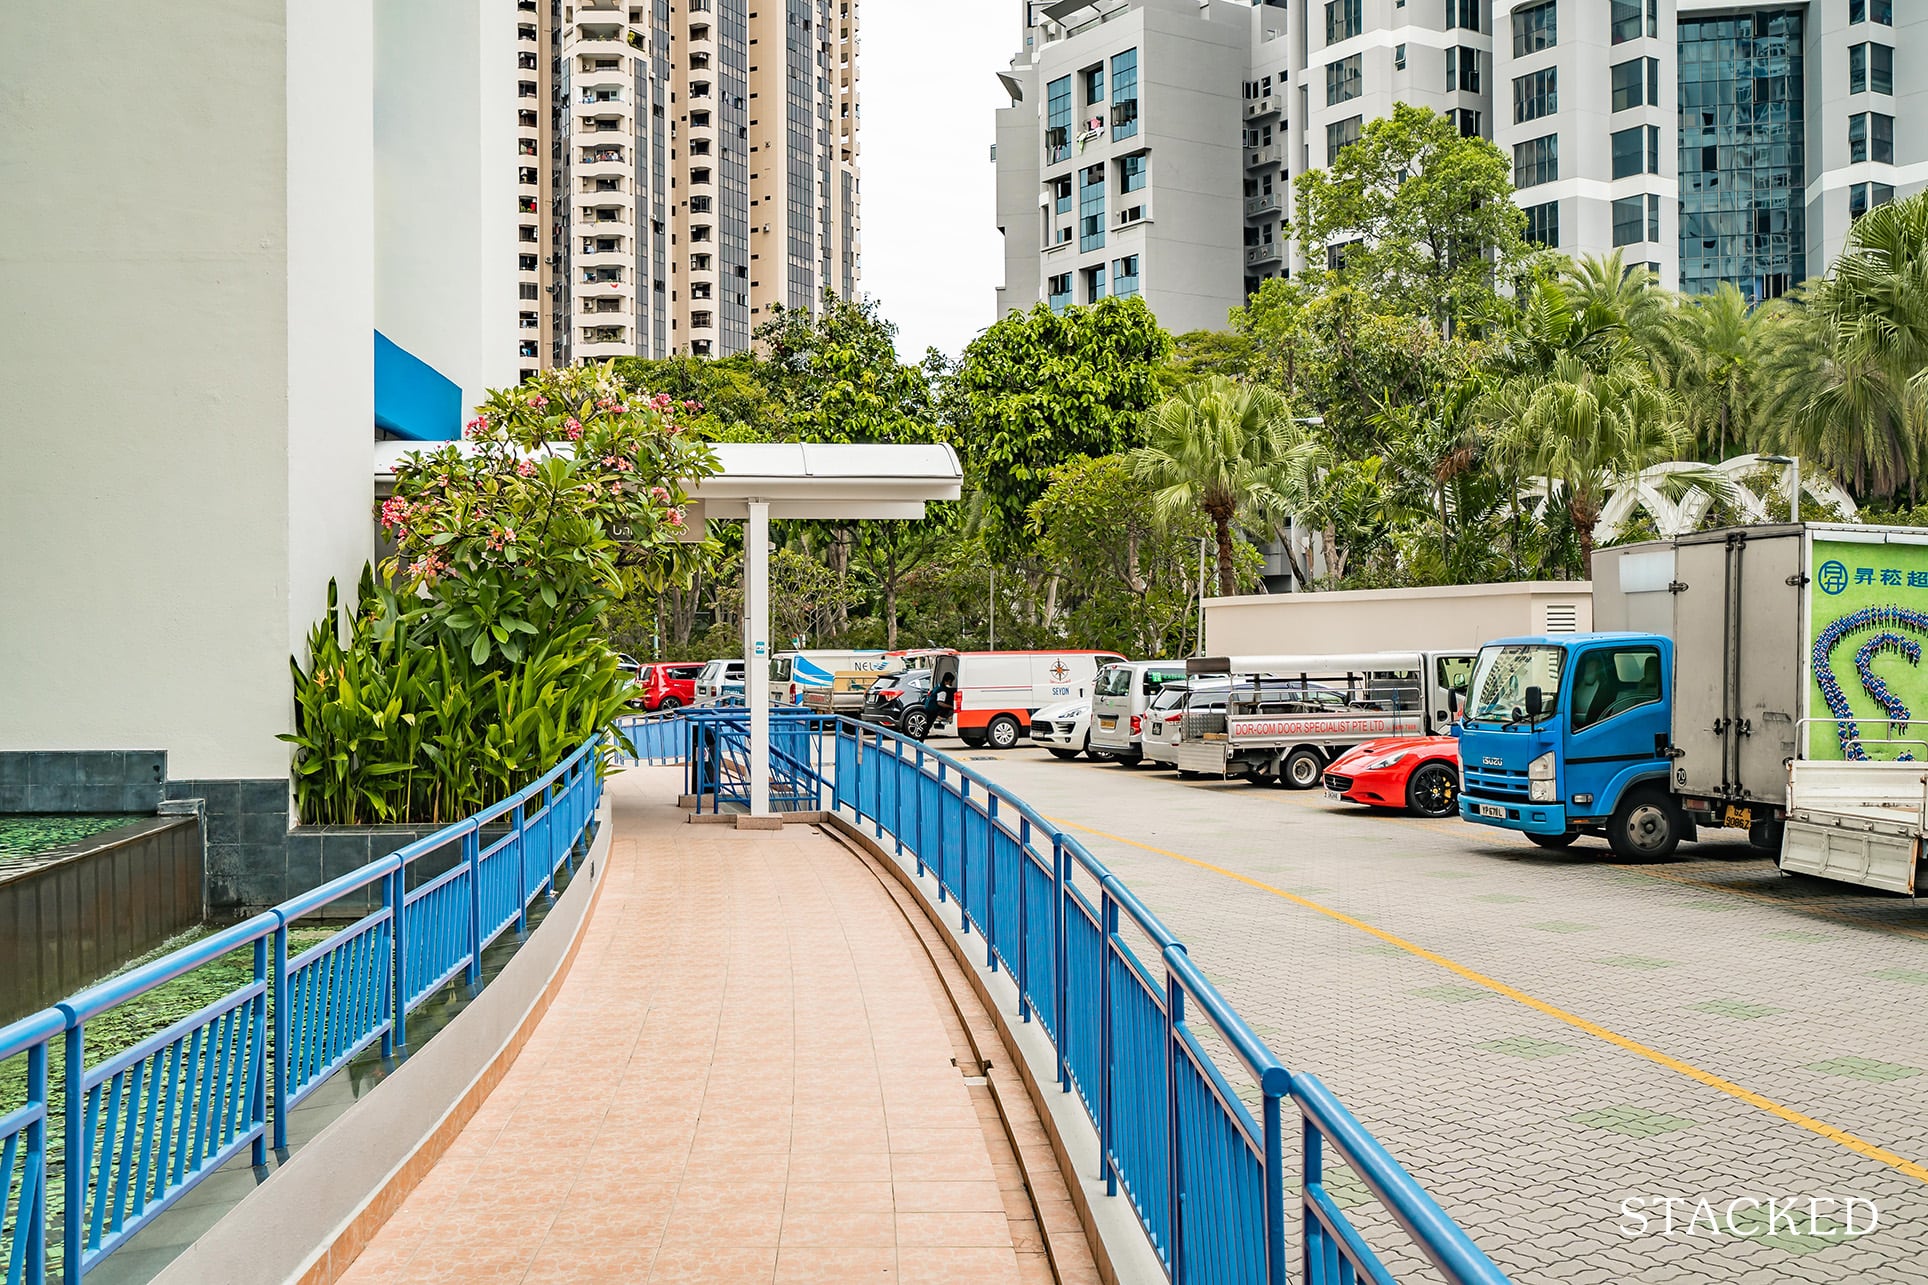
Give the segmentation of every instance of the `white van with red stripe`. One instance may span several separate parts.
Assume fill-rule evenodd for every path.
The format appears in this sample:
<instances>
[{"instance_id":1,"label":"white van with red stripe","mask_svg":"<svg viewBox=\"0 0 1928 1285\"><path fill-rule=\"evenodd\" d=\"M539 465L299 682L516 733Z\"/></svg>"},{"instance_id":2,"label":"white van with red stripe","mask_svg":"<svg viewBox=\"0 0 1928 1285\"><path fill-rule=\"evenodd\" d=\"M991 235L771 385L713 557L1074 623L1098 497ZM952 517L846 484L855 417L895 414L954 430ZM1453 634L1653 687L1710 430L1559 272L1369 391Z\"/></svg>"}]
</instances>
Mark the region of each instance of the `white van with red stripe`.
<instances>
[{"instance_id":1,"label":"white van with red stripe","mask_svg":"<svg viewBox=\"0 0 1928 1285\"><path fill-rule=\"evenodd\" d=\"M931 659L933 691L941 689L948 677L955 681L950 726L967 745L1009 749L1028 733L1033 713L1046 706L1090 695L1097 671L1104 665L1124 661L1116 652L1066 650L1062 651L992 651L939 654Z\"/></svg>"}]
</instances>

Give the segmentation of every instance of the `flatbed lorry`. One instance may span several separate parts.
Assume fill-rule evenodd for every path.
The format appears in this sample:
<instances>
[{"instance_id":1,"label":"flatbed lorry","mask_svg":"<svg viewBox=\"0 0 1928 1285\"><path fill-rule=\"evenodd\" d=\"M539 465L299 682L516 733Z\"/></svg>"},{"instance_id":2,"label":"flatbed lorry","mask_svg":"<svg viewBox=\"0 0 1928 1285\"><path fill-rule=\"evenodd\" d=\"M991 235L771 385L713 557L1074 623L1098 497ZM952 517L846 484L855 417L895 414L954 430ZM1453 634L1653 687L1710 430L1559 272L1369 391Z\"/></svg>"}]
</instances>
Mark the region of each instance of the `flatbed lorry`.
<instances>
[{"instance_id":1,"label":"flatbed lorry","mask_svg":"<svg viewBox=\"0 0 1928 1285\"><path fill-rule=\"evenodd\" d=\"M1743 829L1757 848L1777 854L1780 869L1913 895L1923 880L1924 821L1928 821L1928 675L1918 667L1928 630L1928 530L1826 523L1729 529L1599 551L1592 567L1596 632L1498 639L1481 649L1459 726L1462 768L1461 816L1468 821L1517 831L1544 847L1564 847L1583 834L1603 835L1624 860L1659 860L1705 825Z\"/></svg>"}]
</instances>

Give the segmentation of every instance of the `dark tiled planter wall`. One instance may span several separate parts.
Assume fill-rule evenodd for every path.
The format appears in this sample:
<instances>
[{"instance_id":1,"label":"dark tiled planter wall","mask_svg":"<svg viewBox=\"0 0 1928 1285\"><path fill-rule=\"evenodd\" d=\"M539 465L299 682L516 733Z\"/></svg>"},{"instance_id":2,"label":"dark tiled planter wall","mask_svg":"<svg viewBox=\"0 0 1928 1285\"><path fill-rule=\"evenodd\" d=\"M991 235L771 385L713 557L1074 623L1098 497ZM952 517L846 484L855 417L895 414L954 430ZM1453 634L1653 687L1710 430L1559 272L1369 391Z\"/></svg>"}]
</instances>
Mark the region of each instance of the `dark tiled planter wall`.
<instances>
[{"instance_id":1,"label":"dark tiled planter wall","mask_svg":"<svg viewBox=\"0 0 1928 1285\"><path fill-rule=\"evenodd\" d=\"M0 813L153 813L164 797L166 755L165 751L0 751Z\"/></svg>"},{"instance_id":2,"label":"dark tiled planter wall","mask_svg":"<svg viewBox=\"0 0 1928 1285\"><path fill-rule=\"evenodd\" d=\"M287 779L168 780L164 751L0 751L0 812L154 812L166 801L200 800L207 910L222 917L255 913L391 853L436 828L430 826L292 827L290 791ZM415 879L432 878L456 859L453 850L417 864ZM370 897L344 899L329 911L330 916L356 916L370 905Z\"/></svg>"}]
</instances>

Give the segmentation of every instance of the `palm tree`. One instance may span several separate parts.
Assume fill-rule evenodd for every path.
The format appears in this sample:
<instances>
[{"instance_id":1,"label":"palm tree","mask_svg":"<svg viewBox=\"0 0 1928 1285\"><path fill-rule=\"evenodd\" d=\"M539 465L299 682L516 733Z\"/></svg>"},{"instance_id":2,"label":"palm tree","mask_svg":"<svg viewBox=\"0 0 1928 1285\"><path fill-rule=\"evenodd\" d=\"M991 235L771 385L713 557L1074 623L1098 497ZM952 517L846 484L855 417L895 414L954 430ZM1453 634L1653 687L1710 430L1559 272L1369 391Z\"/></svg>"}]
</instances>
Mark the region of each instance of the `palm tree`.
<instances>
[{"instance_id":1,"label":"palm tree","mask_svg":"<svg viewBox=\"0 0 1928 1285\"><path fill-rule=\"evenodd\" d=\"M1575 353L1564 353L1542 375L1525 377L1525 387L1517 381L1488 402L1498 430L1496 447L1514 459L1522 472L1544 478L1550 495L1562 498L1577 533L1583 574L1591 562L1594 528L1612 483L1655 463L1676 459L1685 441L1671 397L1655 383L1645 363L1626 357L1598 370Z\"/></svg>"},{"instance_id":2,"label":"palm tree","mask_svg":"<svg viewBox=\"0 0 1928 1285\"><path fill-rule=\"evenodd\" d=\"M1831 272L1773 310L1761 349L1769 403L1784 413L1789 446L1819 459L1860 490L1891 496L1905 485L1916 499L1918 473L1928 458L1928 195L1919 194L1871 211L1856 221Z\"/></svg>"},{"instance_id":3,"label":"palm tree","mask_svg":"<svg viewBox=\"0 0 1928 1285\"><path fill-rule=\"evenodd\" d=\"M1215 376L1188 384L1153 408L1148 417L1148 443L1130 453L1134 474L1154 487L1153 507L1163 521L1189 510L1201 510L1212 522L1217 542L1219 593L1227 597L1236 592L1233 529L1236 522L1254 523L1278 514L1284 506L1278 483L1282 470L1319 449L1297 432L1283 397L1269 388Z\"/></svg>"},{"instance_id":4,"label":"palm tree","mask_svg":"<svg viewBox=\"0 0 1928 1285\"><path fill-rule=\"evenodd\" d=\"M1577 313L1608 321L1649 365L1658 378L1664 378L1683 356L1674 345L1671 296L1644 265L1626 266L1620 248L1605 256L1588 256L1576 262L1563 283Z\"/></svg>"},{"instance_id":5,"label":"palm tree","mask_svg":"<svg viewBox=\"0 0 1928 1285\"><path fill-rule=\"evenodd\" d=\"M1722 283L1714 294L1684 300L1673 316L1674 348L1681 358L1674 371L1673 386L1680 401L1685 425L1711 460L1725 459L1730 444L1749 443L1755 439L1749 429L1757 379L1754 314L1744 295L1732 283Z\"/></svg>"}]
</instances>

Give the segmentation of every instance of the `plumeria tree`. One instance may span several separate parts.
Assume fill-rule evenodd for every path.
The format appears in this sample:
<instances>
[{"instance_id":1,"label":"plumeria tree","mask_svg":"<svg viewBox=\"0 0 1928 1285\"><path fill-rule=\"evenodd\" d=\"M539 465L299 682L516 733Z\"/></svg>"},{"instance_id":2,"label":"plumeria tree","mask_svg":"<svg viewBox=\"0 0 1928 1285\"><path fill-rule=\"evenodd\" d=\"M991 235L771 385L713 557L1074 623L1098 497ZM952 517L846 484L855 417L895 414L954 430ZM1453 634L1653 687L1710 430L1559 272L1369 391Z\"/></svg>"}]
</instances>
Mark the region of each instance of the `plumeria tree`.
<instances>
[{"instance_id":1,"label":"plumeria tree","mask_svg":"<svg viewBox=\"0 0 1928 1285\"><path fill-rule=\"evenodd\" d=\"M494 394L465 428L466 443L417 454L397 466L394 495L382 505L381 523L397 542L397 553L384 568L390 577L418 591L431 622L448 631L476 664L520 662L531 639L599 615L624 593L627 570L648 571L669 560L668 546L683 539L687 483L714 471L713 455L678 419L701 410L695 401L677 402L665 393L643 400L626 391L603 367L577 367L550 373L541 380Z\"/></svg>"},{"instance_id":2,"label":"plumeria tree","mask_svg":"<svg viewBox=\"0 0 1928 1285\"><path fill-rule=\"evenodd\" d=\"M366 571L353 613L341 612L331 585L329 613L309 637L307 665L292 662L295 704L293 773L300 815L309 824L451 820L524 786L589 737L609 728L625 707L631 684L607 641L608 611L638 579L670 577L689 568L683 545L688 483L714 471L712 452L683 427L696 402L628 393L606 367L559 370L490 397L465 428L466 441L416 453L397 466L395 493L380 506L379 521L397 545L380 578Z\"/></svg>"}]
</instances>

